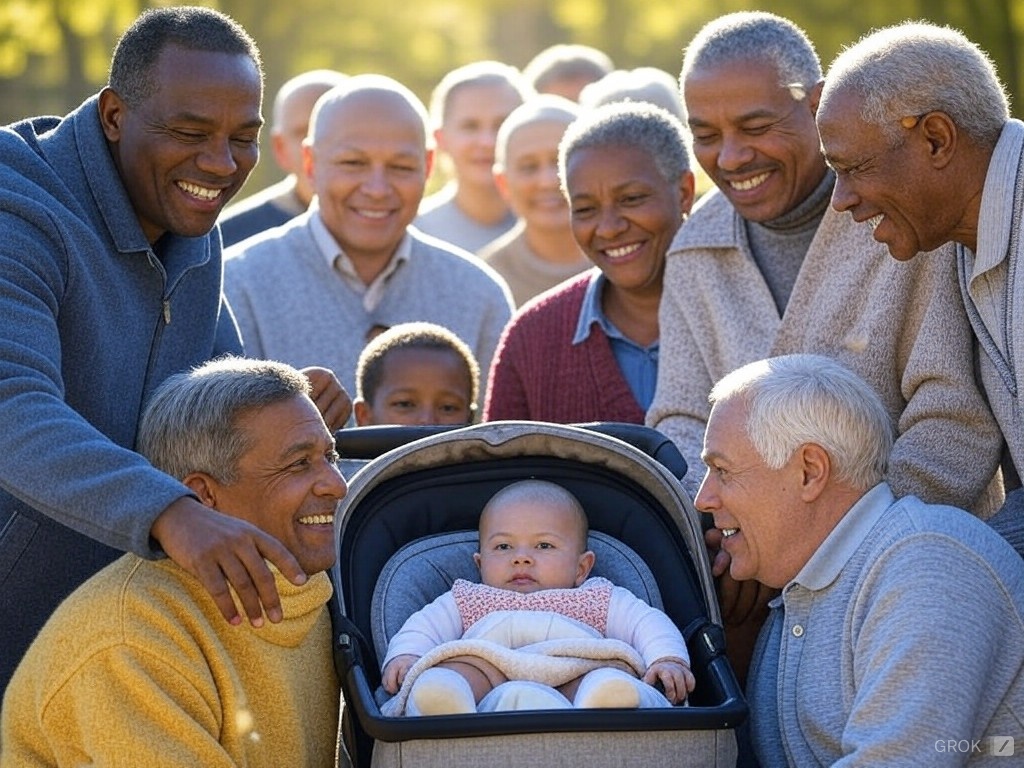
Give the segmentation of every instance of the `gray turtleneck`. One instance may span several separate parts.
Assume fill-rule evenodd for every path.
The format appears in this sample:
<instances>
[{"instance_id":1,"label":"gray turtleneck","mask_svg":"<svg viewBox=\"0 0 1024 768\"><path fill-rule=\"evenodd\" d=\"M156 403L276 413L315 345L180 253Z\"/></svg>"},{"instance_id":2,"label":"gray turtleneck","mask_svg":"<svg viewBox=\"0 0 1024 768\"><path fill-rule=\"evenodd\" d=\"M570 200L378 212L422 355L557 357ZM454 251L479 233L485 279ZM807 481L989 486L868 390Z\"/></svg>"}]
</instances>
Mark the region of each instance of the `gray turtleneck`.
<instances>
[{"instance_id":1,"label":"gray turtleneck","mask_svg":"<svg viewBox=\"0 0 1024 768\"><path fill-rule=\"evenodd\" d=\"M777 306L780 316L784 314L792 289L814 236L829 204L835 180L834 172L829 169L812 193L792 210L773 220L761 223L746 221L747 236L755 262L763 275Z\"/></svg>"}]
</instances>

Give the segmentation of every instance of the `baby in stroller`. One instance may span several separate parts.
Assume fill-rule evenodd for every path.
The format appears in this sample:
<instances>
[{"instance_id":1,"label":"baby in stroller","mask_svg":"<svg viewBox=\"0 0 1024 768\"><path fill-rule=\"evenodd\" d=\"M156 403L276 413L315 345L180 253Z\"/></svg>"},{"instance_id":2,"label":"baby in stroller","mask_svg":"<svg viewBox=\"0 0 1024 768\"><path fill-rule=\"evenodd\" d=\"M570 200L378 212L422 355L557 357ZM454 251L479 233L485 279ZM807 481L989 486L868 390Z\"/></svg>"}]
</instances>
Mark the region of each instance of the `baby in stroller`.
<instances>
[{"instance_id":1,"label":"baby in stroller","mask_svg":"<svg viewBox=\"0 0 1024 768\"><path fill-rule=\"evenodd\" d=\"M479 521L479 552L473 555L483 584L457 579L450 590L410 617L389 644L382 675L383 689L395 695L387 704L388 714L435 715L531 709L667 707L684 701L695 683L684 638L668 616L603 578L588 578L596 556L587 546L588 519L577 499L559 484L527 479L499 490L485 506Z\"/></svg>"}]
</instances>

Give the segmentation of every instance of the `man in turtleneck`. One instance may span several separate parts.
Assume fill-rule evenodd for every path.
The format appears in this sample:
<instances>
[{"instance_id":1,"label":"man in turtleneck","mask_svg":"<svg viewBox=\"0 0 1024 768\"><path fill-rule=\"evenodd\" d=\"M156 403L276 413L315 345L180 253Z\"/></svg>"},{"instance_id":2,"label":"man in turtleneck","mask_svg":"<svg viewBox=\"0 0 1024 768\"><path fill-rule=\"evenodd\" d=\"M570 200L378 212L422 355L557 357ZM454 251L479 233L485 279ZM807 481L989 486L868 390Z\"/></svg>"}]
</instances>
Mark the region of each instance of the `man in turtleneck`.
<instances>
[{"instance_id":1,"label":"man in turtleneck","mask_svg":"<svg viewBox=\"0 0 1024 768\"><path fill-rule=\"evenodd\" d=\"M792 353L818 353L837 358L869 382L882 398L898 432L885 478L899 496L914 494L926 502L955 505L985 515L1001 503L1000 434L973 374L971 329L960 300L953 248L943 248L929 258L900 263L888 257L885 246L872 240L872 222L859 223L829 207L835 176L823 160L814 118L822 77L819 59L805 33L789 21L767 12L728 14L707 24L686 48L680 80L697 160L718 188L703 197L677 235L668 255L660 314L661 354L656 394L646 421L675 441L692 469L685 482L692 495L701 479L700 458L712 384L729 372L756 359ZM727 623L744 617L729 614L736 605L765 605L766 591L742 601L725 575L719 588ZM739 675L744 675L750 645L736 638L730 644ZM716 576L725 570L723 554L714 565ZM709 545L714 555L717 544L711 531ZM752 481L737 474L736 482Z\"/></svg>"},{"instance_id":2,"label":"man in turtleneck","mask_svg":"<svg viewBox=\"0 0 1024 768\"><path fill-rule=\"evenodd\" d=\"M327 605L333 590L326 572L335 561L334 512L348 488L338 469L334 438L310 396L311 384L301 372L279 362L223 357L166 379L148 400L138 429L138 449L156 468L181 481L200 503L219 513L216 518L238 518L272 535L288 549L308 578L298 586L273 569L284 618L257 629L256 623L224 621L214 600L197 579L171 559L147 560L129 552L100 571L62 602L28 650L7 687L0 716L0 768L70 765L309 767L334 767L340 691L332 660L330 620Z\"/></svg>"}]
</instances>

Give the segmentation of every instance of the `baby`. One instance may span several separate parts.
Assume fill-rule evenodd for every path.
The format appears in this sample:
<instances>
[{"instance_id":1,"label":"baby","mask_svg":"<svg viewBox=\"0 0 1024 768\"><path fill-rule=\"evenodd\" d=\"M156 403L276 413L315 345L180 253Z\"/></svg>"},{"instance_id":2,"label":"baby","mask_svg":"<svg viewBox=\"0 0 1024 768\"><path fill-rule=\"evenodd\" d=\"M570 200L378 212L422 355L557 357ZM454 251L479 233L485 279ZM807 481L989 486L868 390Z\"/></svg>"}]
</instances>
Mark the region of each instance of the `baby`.
<instances>
[{"instance_id":1,"label":"baby","mask_svg":"<svg viewBox=\"0 0 1024 768\"><path fill-rule=\"evenodd\" d=\"M411 322L397 325L382 331L369 342L360 355L356 372L357 396L353 404L356 425L467 425L473 422L479 387L479 366L470 348L455 334L445 327L428 322Z\"/></svg>"},{"instance_id":2,"label":"baby","mask_svg":"<svg viewBox=\"0 0 1024 768\"><path fill-rule=\"evenodd\" d=\"M683 636L665 613L656 610L626 590L602 578L587 578L596 558L587 547L588 520L576 498L559 484L529 479L504 487L486 503L479 522L479 552L473 555L483 584L457 580L451 590L411 616L391 640L383 666L382 685L387 692L397 694L408 676L416 675L406 687L405 715L432 715L522 709L621 707L663 707L682 702L695 685ZM419 659L443 644L480 634L478 628L492 620L499 622L482 636L516 645L549 638L529 638L529 616L539 616L549 635L553 626L586 643L603 643L626 649L625 657L610 656L575 662L590 666L565 681L510 679L508 667L479 655L455 655L423 669Z\"/></svg>"}]
</instances>

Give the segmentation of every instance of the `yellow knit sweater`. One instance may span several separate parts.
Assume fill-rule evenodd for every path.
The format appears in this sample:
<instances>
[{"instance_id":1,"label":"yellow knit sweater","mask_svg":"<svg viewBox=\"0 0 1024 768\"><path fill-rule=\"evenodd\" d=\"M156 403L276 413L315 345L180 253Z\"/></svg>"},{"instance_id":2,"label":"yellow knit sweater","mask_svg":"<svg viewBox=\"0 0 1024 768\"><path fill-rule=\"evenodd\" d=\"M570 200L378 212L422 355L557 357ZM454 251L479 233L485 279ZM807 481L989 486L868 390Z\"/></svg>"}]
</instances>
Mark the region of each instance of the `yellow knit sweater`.
<instances>
[{"instance_id":1,"label":"yellow knit sweater","mask_svg":"<svg viewBox=\"0 0 1024 768\"><path fill-rule=\"evenodd\" d=\"M97 574L63 602L28 651L7 689L0 718L0 768L35 766L204 766L282 767L334 765L340 691L332 663L330 622L325 606L332 592L326 573L315 574L299 589L274 572L286 619L260 628L228 625L201 584L170 560L145 561L129 553Z\"/></svg>"}]
</instances>

